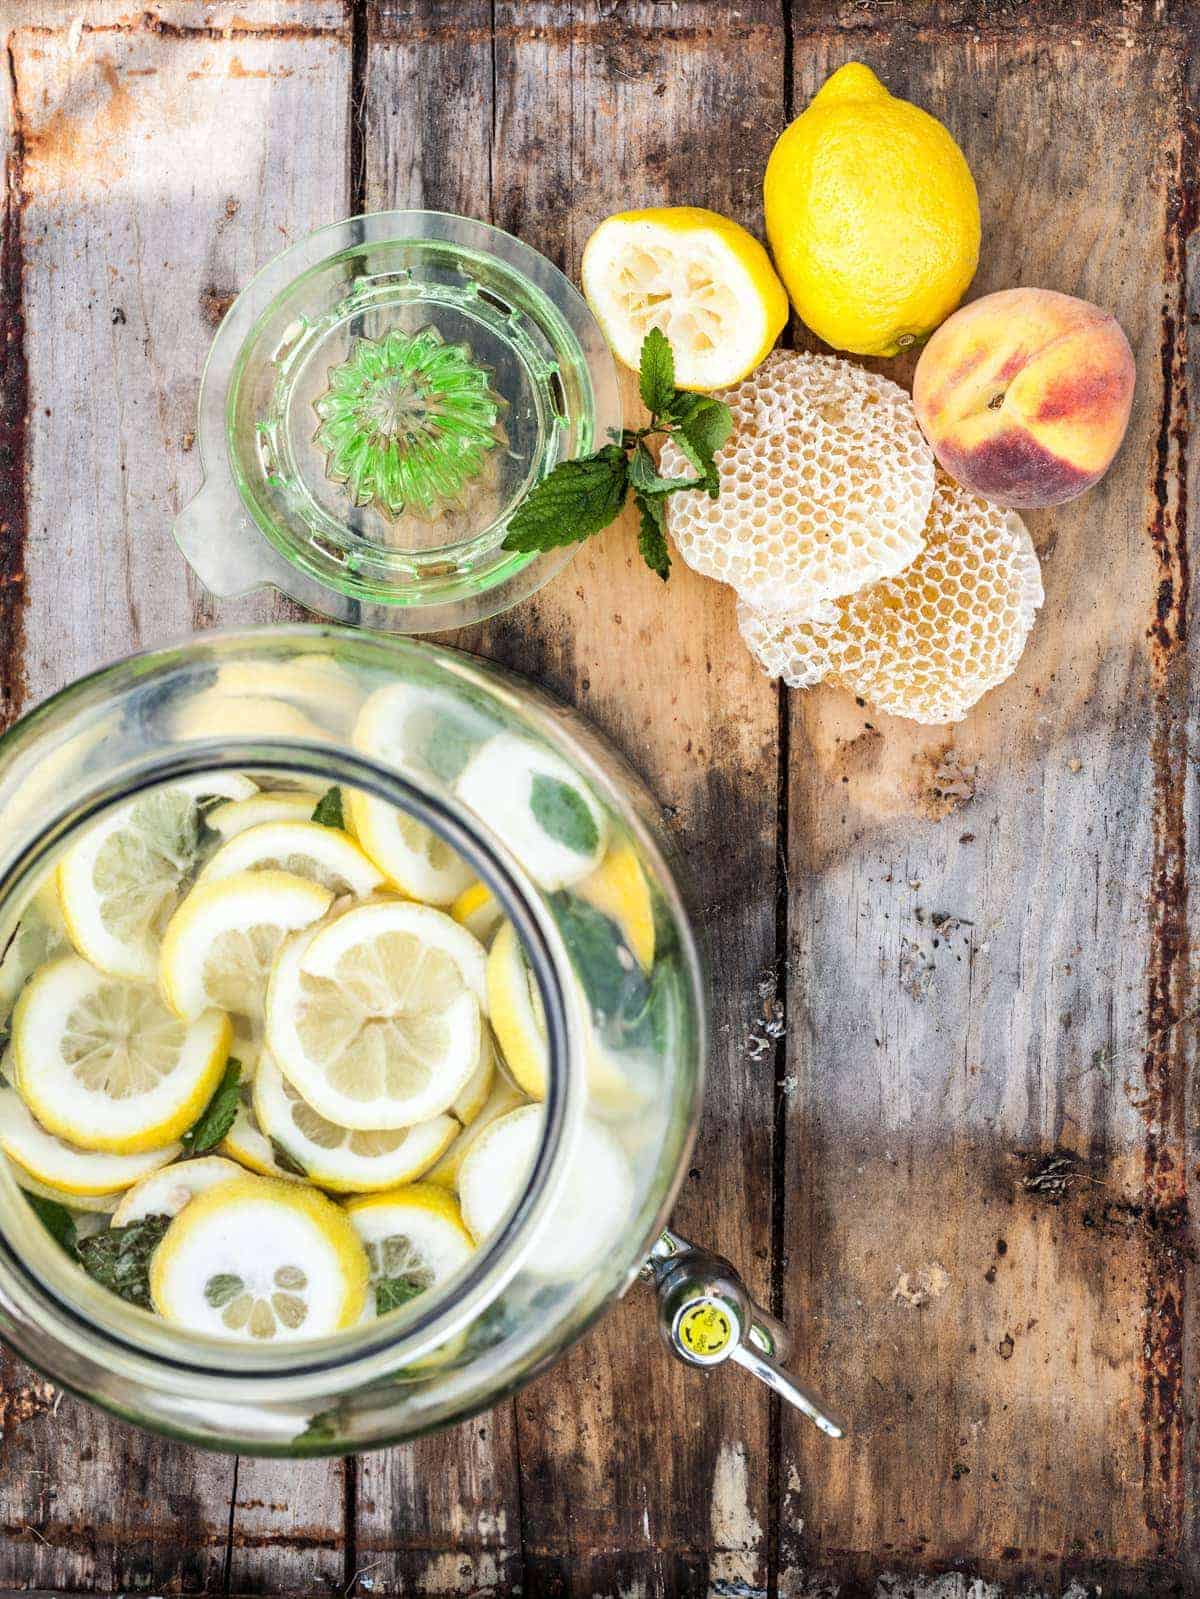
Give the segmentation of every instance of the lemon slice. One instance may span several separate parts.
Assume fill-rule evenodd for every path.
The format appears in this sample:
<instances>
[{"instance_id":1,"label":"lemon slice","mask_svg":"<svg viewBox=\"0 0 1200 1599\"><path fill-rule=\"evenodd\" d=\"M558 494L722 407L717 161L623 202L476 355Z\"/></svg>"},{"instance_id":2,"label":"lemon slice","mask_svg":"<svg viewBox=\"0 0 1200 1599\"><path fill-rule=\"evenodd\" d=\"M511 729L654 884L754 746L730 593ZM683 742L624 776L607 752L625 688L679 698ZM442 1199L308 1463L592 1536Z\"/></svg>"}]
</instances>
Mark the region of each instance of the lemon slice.
<instances>
[{"instance_id":1,"label":"lemon slice","mask_svg":"<svg viewBox=\"0 0 1200 1599\"><path fill-rule=\"evenodd\" d=\"M173 723L174 735L181 740L221 740L229 738L263 739L269 737L293 738L308 741L328 742L333 737L327 729L290 703L263 695L239 695L211 687L191 697L176 713Z\"/></svg>"},{"instance_id":2,"label":"lemon slice","mask_svg":"<svg viewBox=\"0 0 1200 1599\"><path fill-rule=\"evenodd\" d=\"M257 793L248 799L230 801L214 807L206 817L207 825L227 841L248 829L272 822L310 820L317 801L311 791L281 791Z\"/></svg>"},{"instance_id":3,"label":"lemon slice","mask_svg":"<svg viewBox=\"0 0 1200 1599\"><path fill-rule=\"evenodd\" d=\"M487 965L488 1002L492 1026L506 1065L519 1087L532 1098L544 1098L547 1086L548 1048L543 1004L533 974L527 964L521 943L512 924L506 921L493 942Z\"/></svg>"},{"instance_id":4,"label":"lemon slice","mask_svg":"<svg viewBox=\"0 0 1200 1599\"><path fill-rule=\"evenodd\" d=\"M354 746L409 773L452 783L462 770L472 750L492 732L494 725L450 693L426 685L396 682L378 689L364 704L354 728Z\"/></svg>"},{"instance_id":5,"label":"lemon slice","mask_svg":"<svg viewBox=\"0 0 1200 1599\"><path fill-rule=\"evenodd\" d=\"M461 893L449 908L451 916L483 943L487 944L504 917L503 907L487 885L477 880Z\"/></svg>"},{"instance_id":6,"label":"lemon slice","mask_svg":"<svg viewBox=\"0 0 1200 1599\"><path fill-rule=\"evenodd\" d=\"M502 1076L497 1073L488 1101L478 1115L453 1141L438 1161L425 1175L425 1181L453 1191L457 1188L459 1171L467 1153L486 1127L499 1118L528 1103L525 1097Z\"/></svg>"},{"instance_id":7,"label":"lemon slice","mask_svg":"<svg viewBox=\"0 0 1200 1599\"><path fill-rule=\"evenodd\" d=\"M627 842L611 846L598 870L577 885L576 893L616 923L630 950L647 973L653 965L655 952L655 920L649 885L638 856L631 845Z\"/></svg>"},{"instance_id":8,"label":"lemon slice","mask_svg":"<svg viewBox=\"0 0 1200 1599\"><path fill-rule=\"evenodd\" d=\"M155 1308L166 1320L195 1332L226 1338L281 1342L325 1336L355 1323L365 1304L368 1269L365 1251L345 1211L317 1191L256 1176L244 1176L195 1196L175 1217L150 1261L150 1293Z\"/></svg>"},{"instance_id":9,"label":"lemon slice","mask_svg":"<svg viewBox=\"0 0 1200 1599\"><path fill-rule=\"evenodd\" d=\"M36 1119L49 1131L81 1148L127 1154L162 1148L189 1127L210 1099L227 1059L232 1033L228 1018L218 1010L205 1011L189 1024L172 1015L153 988L108 977L79 957L67 954L43 967L26 986L13 1014L12 1050L17 1087Z\"/></svg>"},{"instance_id":10,"label":"lemon slice","mask_svg":"<svg viewBox=\"0 0 1200 1599\"><path fill-rule=\"evenodd\" d=\"M359 844L395 889L410 898L438 906L450 904L472 880L473 874L466 862L437 834L393 804L357 790L342 791L347 824Z\"/></svg>"},{"instance_id":11,"label":"lemon slice","mask_svg":"<svg viewBox=\"0 0 1200 1599\"><path fill-rule=\"evenodd\" d=\"M26 981L42 964L68 947L69 939L61 911L55 878L51 876L30 899L0 960L0 1029L4 1026Z\"/></svg>"},{"instance_id":12,"label":"lemon slice","mask_svg":"<svg viewBox=\"0 0 1200 1599\"><path fill-rule=\"evenodd\" d=\"M451 1105L478 1066L482 1005L485 1000L485 955L479 943L443 913L430 908L391 901L360 906L284 949L271 980L267 1011L267 1043L284 1075L315 1110L340 1126L365 1130L410 1126L442 1113Z\"/></svg>"},{"instance_id":13,"label":"lemon slice","mask_svg":"<svg viewBox=\"0 0 1200 1599\"><path fill-rule=\"evenodd\" d=\"M152 981L156 974L159 937L177 903L181 886L195 867L203 825L202 801L211 797L244 798L257 791L250 780L234 773L214 773L159 789L120 808L93 826L65 855L57 871L61 907L71 939L79 953L110 975Z\"/></svg>"},{"instance_id":14,"label":"lemon slice","mask_svg":"<svg viewBox=\"0 0 1200 1599\"><path fill-rule=\"evenodd\" d=\"M325 914L334 898L328 889L283 871L247 871L195 886L172 918L163 937L159 977L164 998L177 1014L189 1020L211 1005L252 1018L262 1016L268 978L277 953L286 936L311 924Z\"/></svg>"},{"instance_id":15,"label":"lemon slice","mask_svg":"<svg viewBox=\"0 0 1200 1599\"><path fill-rule=\"evenodd\" d=\"M244 1170L232 1160L213 1155L173 1163L139 1181L125 1193L113 1214L111 1225L115 1228L125 1227L150 1215L176 1216L195 1196L211 1188L244 1177Z\"/></svg>"},{"instance_id":16,"label":"lemon slice","mask_svg":"<svg viewBox=\"0 0 1200 1599\"><path fill-rule=\"evenodd\" d=\"M788 321L788 298L763 246L735 222L712 211L694 207L666 207L619 213L603 221L591 236L583 253L581 279L584 293L614 354L628 367L638 370L643 340L651 327L661 329L673 347L676 385L686 389L713 390L737 382L763 360Z\"/></svg>"},{"instance_id":17,"label":"lemon slice","mask_svg":"<svg viewBox=\"0 0 1200 1599\"><path fill-rule=\"evenodd\" d=\"M537 884L550 892L579 881L596 870L604 856L607 830L601 811L573 769L557 755L528 739L509 733L495 735L474 754L455 786L459 797L508 847Z\"/></svg>"},{"instance_id":18,"label":"lemon slice","mask_svg":"<svg viewBox=\"0 0 1200 1599\"><path fill-rule=\"evenodd\" d=\"M370 1274L368 1313L380 1306L379 1284L386 1282L391 1303L383 1308L397 1308L403 1300L440 1286L474 1254L475 1243L463 1223L457 1203L443 1189L420 1183L348 1201L344 1208L365 1248Z\"/></svg>"},{"instance_id":19,"label":"lemon slice","mask_svg":"<svg viewBox=\"0 0 1200 1599\"><path fill-rule=\"evenodd\" d=\"M217 881L243 871L277 870L310 880L338 895L366 896L383 883L382 875L346 832L308 820L292 820L265 823L242 831L219 848L200 873L198 883Z\"/></svg>"},{"instance_id":20,"label":"lemon slice","mask_svg":"<svg viewBox=\"0 0 1200 1599\"><path fill-rule=\"evenodd\" d=\"M124 1190L177 1157L182 1152L179 1143L138 1154L117 1154L79 1148L42 1129L14 1089L0 1090L0 1147L9 1159L41 1183L69 1196L107 1196Z\"/></svg>"},{"instance_id":21,"label":"lemon slice","mask_svg":"<svg viewBox=\"0 0 1200 1599\"><path fill-rule=\"evenodd\" d=\"M629 1161L613 1136L599 1124L585 1119L572 1156L566 1184L525 1261L524 1269L540 1277L577 1277L605 1256L629 1221L635 1194ZM539 1105L517 1109L491 1123L470 1147L459 1169L458 1189L464 1222L478 1243L483 1243L499 1229L524 1190L542 1138L544 1111Z\"/></svg>"},{"instance_id":22,"label":"lemon slice","mask_svg":"<svg viewBox=\"0 0 1200 1599\"><path fill-rule=\"evenodd\" d=\"M267 696L307 712L319 721L340 729L351 724L363 700L363 694L354 675L330 655L298 655L276 662L261 660L228 662L218 667L214 688L227 696L246 698Z\"/></svg>"},{"instance_id":23,"label":"lemon slice","mask_svg":"<svg viewBox=\"0 0 1200 1599\"><path fill-rule=\"evenodd\" d=\"M269 1053L265 1054L254 1082L253 1101L255 1120L265 1136L287 1152L317 1185L340 1193L359 1193L392 1187L419 1178L446 1149L460 1128L451 1115L440 1115L413 1126L374 1131L349 1129L332 1123L313 1110L284 1077Z\"/></svg>"},{"instance_id":24,"label":"lemon slice","mask_svg":"<svg viewBox=\"0 0 1200 1599\"><path fill-rule=\"evenodd\" d=\"M253 1173L291 1182L304 1182L308 1180L301 1173L288 1171L278 1163L275 1151L270 1141L258 1126L251 1104L244 1097L239 1103L232 1126L218 1147L221 1153ZM244 1094L250 1094L250 1085L244 1085Z\"/></svg>"},{"instance_id":25,"label":"lemon slice","mask_svg":"<svg viewBox=\"0 0 1200 1599\"><path fill-rule=\"evenodd\" d=\"M26 1192L62 1205L73 1212L103 1218L102 1227L107 1225L107 1217L113 1213L127 1190L117 1190L110 1193L97 1195L85 1195L70 1193L39 1181L17 1163L9 1161L9 1167L16 1182Z\"/></svg>"},{"instance_id":26,"label":"lemon slice","mask_svg":"<svg viewBox=\"0 0 1200 1599\"><path fill-rule=\"evenodd\" d=\"M490 1097L495 1079L497 1065L495 1045L490 1027L485 1023L481 1027L479 1055L475 1069L449 1107L451 1114L463 1128L475 1121Z\"/></svg>"}]
</instances>

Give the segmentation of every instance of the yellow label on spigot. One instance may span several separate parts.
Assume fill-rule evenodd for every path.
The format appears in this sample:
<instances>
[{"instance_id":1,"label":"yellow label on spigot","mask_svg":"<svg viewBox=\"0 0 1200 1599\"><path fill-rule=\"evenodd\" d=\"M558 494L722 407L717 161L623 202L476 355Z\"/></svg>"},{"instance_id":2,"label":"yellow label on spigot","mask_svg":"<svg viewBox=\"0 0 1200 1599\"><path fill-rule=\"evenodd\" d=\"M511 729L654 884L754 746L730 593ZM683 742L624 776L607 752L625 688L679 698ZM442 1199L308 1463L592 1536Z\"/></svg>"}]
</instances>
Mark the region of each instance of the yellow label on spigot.
<instances>
[{"instance_id":1,"label":"yellow label on spigot","mask_svg":"<svg viewBox=\"0 0 1200 1599\"><path fill-rule=\"evenodd\" d=\"M699 1357L710 1358L720 1353L727 1347L734 1335L734 1327L729 1313L719 1305L711 1301L700 1301L688 1308L679 1320L677 1330L680 1341L689 1352Z\"/></svg>"}]
</instances>

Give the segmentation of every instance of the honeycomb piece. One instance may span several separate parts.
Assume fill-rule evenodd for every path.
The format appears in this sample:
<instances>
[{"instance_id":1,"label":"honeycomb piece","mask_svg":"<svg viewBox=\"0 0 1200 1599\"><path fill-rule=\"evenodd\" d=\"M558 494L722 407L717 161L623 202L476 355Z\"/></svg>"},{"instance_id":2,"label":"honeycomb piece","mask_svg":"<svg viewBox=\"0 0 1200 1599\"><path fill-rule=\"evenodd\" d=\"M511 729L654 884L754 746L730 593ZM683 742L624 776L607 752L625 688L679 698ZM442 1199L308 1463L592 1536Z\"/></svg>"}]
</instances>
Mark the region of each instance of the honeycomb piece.
<instances>
[{"instance_id":1,"label":"honeycomb piece","mask_svg":"<svg viewBox=\"0 0 1200 1599\"><path fill-rule=\"evenodd\" d=\"M893 382L837 358L775 350L752 375L721 395L733 413L734 431L717 456L721 494L715 501L699 490L676 493L668 499L667 525L682 558L695 570L728 583L759 610L796 616L820 614L823 604L904 569L919 553L934 483L934 461L906 393ZM664 442L661 469L665 475L690 475L690 467L679 447L669 439Z\"/></svg>"},{"instance_id":2,"label":"honeycomb piece","mask_svg":"<svg viewBox=\"0 0 1200 1599\"><path fill-rule=\"evenodd\" d=\"M1024 522L939 473L923 551L905 571L835 603L830 621L768 616L741 602L737 612L742 636L766 672L798 688L827 680L856 694L873 707L931 725L958 721L987 690L1004 681L1015 668L1043 596L1039 562Z\"/></svg>"}]
</instances>

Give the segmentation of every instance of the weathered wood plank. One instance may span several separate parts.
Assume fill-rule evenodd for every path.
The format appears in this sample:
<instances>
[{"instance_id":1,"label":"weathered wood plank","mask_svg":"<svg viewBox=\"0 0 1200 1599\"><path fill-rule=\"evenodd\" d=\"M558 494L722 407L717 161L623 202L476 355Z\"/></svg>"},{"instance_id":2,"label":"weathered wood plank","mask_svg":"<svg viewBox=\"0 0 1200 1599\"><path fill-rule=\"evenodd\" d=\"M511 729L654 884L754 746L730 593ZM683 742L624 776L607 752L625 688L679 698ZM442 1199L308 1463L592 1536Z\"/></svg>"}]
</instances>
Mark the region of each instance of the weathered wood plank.
<instances>
[{"instance_id":1,"label":"weathered wood plank","mask_svg":"<svg viewBox=\"0 0 1200 1599\"><path fill-rule=\"evenodd\" d=\"M366 203L370 210L411 207L446 210L491 219L492 52L491 6L484 0L461 4L446 0L399 1L371 7L363 107ZM359 1464L355 1561L362 1589L437 1595L488 1589L513 1593L522 1583L519 1466L512 1406L508 1403L452 1432L363 1458Z\"/></svg>"},{"instance_id":2,"label":"weathered wood plank","mask_svg":"<svg viewBox=\"0 0 1200 1599\"><path fill-rule=\"evenodd\" d=\"M1177 1582L1189 1481L1181 1311L1191 1277L1187 1198L1194 1137L1185 1120L1191 976L1186 946L1186 532L1176 480L1184 417L1177 363L1181 330L1178 190L1184 175L1184 37L1167 29L1116 41L1093 29L887 28L875 6L863 27L813 26L799 7L794 18L795 109L850 55L947 121L963 144L978 179L985 225L978 291L1038 282L1095 299L1115 310L1136 348L1140 382L1130 437L1111 477L1077 504L1028 517L1043 558L1048 601L1017 676L956 729L921 732L826 691L792 698L789 810L791 867L785 1317L804 1331L810 1369L841 1394L855 1431L835 1450L784 1416L780 1592L868 1591L880 1573L965 1569L1010 1586L1078 1577L1130 1594ZM1066 1151L1065 1196L1046 1158ZM934 916L963 918L940 932Z\"/></svg>"},{"instance_id":3,"label":"weathered wood plank","mask_svg":"<svg viewBox=\"0 0 1200 1599\"><path fill-rule=\"evenodd\" d=\"M680 1226L739 1260L759 1293L770 1293L771 1073L747 1048L761 983L771 984L775 953L777 699L738 646L728 594L677 566L667 590L643 568L628 520L581 551L567 571L530 604L463 640L543 682L584 710L632 759L666 807L697 888L697 909L718 974L715 1042L702 1138L676 1214ZM783 34L773 4L497 5L493 219L544 250L575 278L585 238L603 216L620 208L666 201L707 203L759 226L758 181L771 125L782 111ZM765 1585L767 1574L768 1409L762 1395L733 1373L708 1381L673 1365L656 1347L651 1304L636 1292L553 1373L517 1398L527 1592L553 1591L603 1552L612 1587L658 1593L700 1583Z\"/></svg>"},{"instance_id":4,"label":"weathered wood plank","mask_svg":"<svg viewBox=\"0 0 1200 1599\"><path fill-rule=\"evenodd\" d=\"M12 710L128 649L176 637L213 620L268 619L282 608L267 599L216 608L192 581L169 536L170 519L199 483L198 462L191 446L199 372L223 307L256 268L292 239L346 210L351 37L341 5L322 4L182 5L155 15L112 6L31 8L7 34L7 88L15 137L7 194L6 325L20 357L6 372L1 439L13 462L4 506L28 511L23 530L6 529L4 572L19 575L23 625L10 636L4 692ZM0 1581L67 1588L298 1588L342 1580L342 1472L337 1464L312 1463L287 1472L242 1461L231 1517L235 1464L149 1438L70 1401L49 1413L29 1375L9 1365L5 1387L8 1437L0 1479ZM22 412L20 359L28 374Z\"/></svg>"},{"instance_id":5,"label":"weathered wood plank","mask_svg":"<svg viewBox=\"0 0 1200 1599\"><path fill-rule=\"evenodd\" d=\"M612 17L597 6L497 6L493 41L487 6L374 7L367 80L368 204L425 203L487 216L537 245L574 275L587 232L605 213L632 204L696 199L757 220L757 197L751 173L762 101L782 108L781 29L770 7L633 6ZM739 652L725 595L679 571L666 597L640 565L627 526L582 552L565 575L520 611L455 640L522 670L576 703L612 734L677 814L677 829L702 891L724 989L708 1119L680 1221L743 1260L761 1292L769 1292L771 1078L744 1057L751 1016L744 998L774 966L772 884L774 877L777 700ZM428 1472L411 1479L422 1456L461 1467L453 1440L432 1441L363 1463L357 1563L378 1551L397 1581L441 1593L469 1583L519 1581L519 1567L502 1552L523 1547L525 1592L556 1588L603 1550L612 1585L661 1592L723 1579L765 1581L767 1407L735 1379L702 1388L658 1353L648 1301L635 1297L552 1375L517 1398L522 1514L519 1545L509 1482L490 1480L476 1464L457 1516ZM432 1561L425 1542L434 1524L451 1530L445 1559ZM378 1521L379 1486L387 1487L392 1533ZM755 1183L725 1184L719 1174L735 1169L756 1172ZM505 1465L491 1436L485 1467ZM503 1529L494 1521L498 1492L506 1508Z\"/></svg>"}]
</instances>

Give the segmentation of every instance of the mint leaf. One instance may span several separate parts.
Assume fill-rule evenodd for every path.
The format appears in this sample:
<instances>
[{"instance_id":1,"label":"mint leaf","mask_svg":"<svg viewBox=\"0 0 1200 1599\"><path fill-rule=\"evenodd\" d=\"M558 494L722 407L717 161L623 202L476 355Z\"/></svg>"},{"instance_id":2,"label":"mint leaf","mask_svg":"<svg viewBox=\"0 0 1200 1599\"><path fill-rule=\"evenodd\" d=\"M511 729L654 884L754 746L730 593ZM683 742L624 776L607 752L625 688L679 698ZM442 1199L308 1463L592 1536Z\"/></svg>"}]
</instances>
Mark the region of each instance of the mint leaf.
<instances>
[{"instance_id":1,"label":"mint leaf","mask_svg":"<svg viewBox=\"0 0 1200 1599\"><path fill-rule=\"evenodd\" d=\"M637 493L636 500L641 519L638 541L639 550L646 565L665 582L669 577L671 563L664 532L664 511L662 497Z\"/></svg>"},{"instance_id":2,"label":"mint leaf","mask_svg":"<svg viewBox=\"0 0 1200 1599\"><path fill-rule=\"evenodd\" d=\"M702 483L711 498L719 497L719 476L715 461L715 454L727 440L732 430L732 417L727 405L709 396L693 396L694 403L680 416L672 435L697 472L701 473Z\"/></svg>"},{"instance_id":3,"label":"mint leaf","mask_svg":"<svg viewBox=\"0 0 1200 1599\"><path fill-rule=\"evenodd\" d=\"M172 1220L167 1215L149 1215L123 1228L111 1229L83 1240L78 1245L78 1256L82 1266L95 1281L128 1302L146 1309L152 1309L149 1287L149 1261Z\"/></svg>"},{"instance_id":4,"label":"mint leaf","mask_svg":"<svg viewBox=\"0 0 1200 1599\"><path fill-rule=\"evenodd\" d=\"M653 327L645 335L640 354L639 391L643 403L652 416L661 415L669 409L675 397L675 372L673 352L669 342L660 329Z\"/></svg>"},{"instance_id":5,"label":"mint leaf","mask_svg":"<svg viewBox=\"0 0 1200 1599\"><path fill-rule=\"evenodd\" d=\"M566 847L582 855L592 855L599 845L599 833L592 812L576 788L555 778L537 772L532 781L530 805L533 816L546 834Z\"/></svg>"},{"instance_id":6,"label":"mint leaf","mask_svg":"<svg viewBox=\"0 0 1200 1599\"><path fill-rule=\"evenodd\" d=\"M45 1228L60 1246L73 1257L77 1254L76 1224L71 1212L61 1203L27 1191L24 1196Z\"/></svg>"},{"instance_id":7,"label":"mint leaf","mask_svg":"<svg viewBox=\"0 0 1200 1599\"><path fill-rule=\"evenodd\" d=\"M685 489L704 486L706 479L702 476L694 478L666 478L659 475L657 468L644 443L639 443L629 463L629 484L636 494L667 494Z\"/></svg>"},{"instance_id":8,"label":"mint leaf","mask_svg":"<svg viewBox=\"0 0 1200 1599\"><path fill-rule=\"evenodd\" d=\"M340 788L335 786L327 791L318 802L312 813L311 820L324 826L341 829L345 829L345 822Z\"/></svg>"},{"instance_id":9,"label":"mint leaf","mask_svg":"<svg viewBox=\"0 0 1200 1599\"><path fill-rule=\"evenodd\" d=\"M307 1179L308 1174L306 1169L277 1138L272 1137L270 1141L275 1162L282 1170L296 1176Z\"/></svg>"},{"instance_id":10,"label":"mint leaf","mask_svg":"<svg viewBox=\"0 0 1200 1599\"><path fill-rule=\"evenodd\" d=\"M412 1277L402 1276L398 1277L378 1279L375 1286L376 1313L381 1316L410 1302L425 1291L425 1285Z\"/></svg>"},{"instance_id":11,"label":"mint leaf","mask_svg":"<svg viewBox=\"0 0 1200 1599\"><path fill-rule=\"evenodd\" d=\"M240 1061L231 1057L226 1064L222 1078L204 1110L190 1128L181 1135L181 1142L187 1155L197 1155L212 1149L222 1140L231 1128L237 1112L242 1067Z\"/></svg>"},{"instance_id":12,"label":"mint leaf","mask_svg":"<svg viewBox=\"0 0 1200 1599\"><path fill-rule=\"evenodd\" d=\"M546 550L582 540L606 528L621 511L628 489L628 467L624 452L618 445L608 445L591 457L561 463L531 491L510 520L503 548L528 553Z\"/></svg>"}]
</instances>

